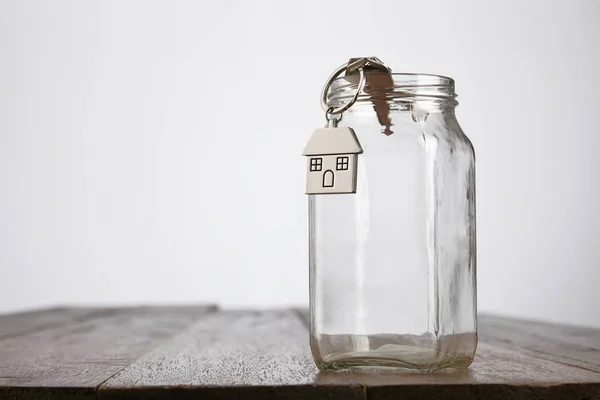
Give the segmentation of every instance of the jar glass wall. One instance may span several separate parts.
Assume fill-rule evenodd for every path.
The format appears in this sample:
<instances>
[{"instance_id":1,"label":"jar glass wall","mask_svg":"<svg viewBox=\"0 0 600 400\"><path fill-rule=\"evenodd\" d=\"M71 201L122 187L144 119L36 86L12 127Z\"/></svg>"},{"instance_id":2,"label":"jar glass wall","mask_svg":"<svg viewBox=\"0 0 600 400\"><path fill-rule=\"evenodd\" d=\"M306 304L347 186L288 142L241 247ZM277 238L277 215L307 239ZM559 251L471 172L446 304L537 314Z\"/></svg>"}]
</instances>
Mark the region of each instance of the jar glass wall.
<instances>
[{"instance_id":1,"label":"jar glass wall","mask_svg":"<svg viewBox=\"0 0 600 400\"><path fill-rule=\"evenodd\" d=\"M339 125L353 128L365 152L358 157L357 193L348 195L309 195L310 297L311 348L315 360L320 369L376 366L428 371L446 367L466 367L472 362L477 342L476 327L475 164L473 147L459 126L454 113L456 104L453 79L431 75L393 74L388 83L371 75L364 92L353 106L344 113ZM335 80L329 95L329 104L335 106L347 101L357 88L357 77L351 76Z\"/></svg>"}]
</instances>

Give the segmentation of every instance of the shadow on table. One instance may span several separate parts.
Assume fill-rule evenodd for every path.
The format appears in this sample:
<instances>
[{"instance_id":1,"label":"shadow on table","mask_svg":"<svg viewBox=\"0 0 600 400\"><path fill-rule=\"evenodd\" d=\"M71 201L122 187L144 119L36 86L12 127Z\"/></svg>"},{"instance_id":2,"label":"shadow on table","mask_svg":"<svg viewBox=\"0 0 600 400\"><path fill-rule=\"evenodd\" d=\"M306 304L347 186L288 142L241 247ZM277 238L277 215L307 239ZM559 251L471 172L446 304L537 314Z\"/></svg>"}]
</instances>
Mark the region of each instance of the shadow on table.
<instances>
[{"instance_id":1,"label":"shadow on table","mask_svg":"<svg viewBox=\"0 0 600 400\"><path fill-rule=\"evenodd\" d=\"M348 385L357 384L369 386L408 385L416 385L427 384L431 385L440 384L461 384L474 383L475 379L471 370L467 369L450 370L433 373L411 373L395 371L379 370L351 371L322 371L317 374L315 381L316 385Z\"/></svg>"}]
</instances>

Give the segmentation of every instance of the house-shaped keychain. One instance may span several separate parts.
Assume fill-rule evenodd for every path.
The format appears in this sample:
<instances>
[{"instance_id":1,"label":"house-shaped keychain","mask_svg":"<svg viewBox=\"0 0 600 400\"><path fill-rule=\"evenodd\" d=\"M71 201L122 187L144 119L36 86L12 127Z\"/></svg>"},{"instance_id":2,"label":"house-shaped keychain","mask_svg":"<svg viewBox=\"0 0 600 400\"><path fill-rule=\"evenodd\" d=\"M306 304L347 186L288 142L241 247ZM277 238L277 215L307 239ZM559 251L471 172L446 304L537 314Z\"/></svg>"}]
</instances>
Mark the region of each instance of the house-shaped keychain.
<instances>
[{"instance_id":1,"label":"house-shaped keychain","mask_svg":"<svg viewBox=\"0 0 600 400\"><path fill-rule=\"evenodd\" d=\"M328 127L314 130L302 154L307 157L306 194L333 194L356 193L357 170L358 154L364 152L353 130L348 127Z\"/></svg>"}]
</instances>

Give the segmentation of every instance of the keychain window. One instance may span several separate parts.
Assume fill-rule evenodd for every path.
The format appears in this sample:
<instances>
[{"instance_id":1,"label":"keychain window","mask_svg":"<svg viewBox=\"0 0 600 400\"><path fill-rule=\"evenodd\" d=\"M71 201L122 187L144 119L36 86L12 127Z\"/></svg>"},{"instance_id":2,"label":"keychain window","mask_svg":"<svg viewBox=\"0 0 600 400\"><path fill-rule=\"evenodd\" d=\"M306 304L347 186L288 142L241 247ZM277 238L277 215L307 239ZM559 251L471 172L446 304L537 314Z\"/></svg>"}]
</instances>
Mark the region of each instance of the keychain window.
<instances>
[{"instance_id":1,"label":"keychain window","mask_svg":"<svg viewBox=\"0 0 600 400\"><path fill-rule=\"evenodd\" d=\"M349 157L337 157L337 162L336 169L339 170L348 170Z\"/></svg>"},{"instance_id":2,"label":"keychain window","mask_svg":"<svg viewBox=\"0 0 600 400\"><path fill-rule=\"evenodd\" d=\"M322 169L322 158L312 158L311 161L310 167L310 171L321 171Z\"/></svg>"}]
</instances>

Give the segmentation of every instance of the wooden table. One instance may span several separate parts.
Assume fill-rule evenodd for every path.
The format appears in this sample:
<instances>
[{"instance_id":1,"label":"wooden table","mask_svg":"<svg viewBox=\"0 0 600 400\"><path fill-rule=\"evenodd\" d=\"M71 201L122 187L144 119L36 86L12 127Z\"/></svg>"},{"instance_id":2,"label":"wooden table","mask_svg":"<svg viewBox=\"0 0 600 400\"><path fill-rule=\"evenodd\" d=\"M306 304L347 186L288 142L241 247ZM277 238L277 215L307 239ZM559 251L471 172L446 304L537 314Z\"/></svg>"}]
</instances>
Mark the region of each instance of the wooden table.
<instances>
[{"instance_id":1,"label":"wooden table","mask_svg":"<svg viewBox=\"0 0 600 400\"><path fill-rule=\"evenodd\" d=\"M600 330L486 316L480 317L480 342L475 362L468 370L426 374L412 374L389 372L318 372L309 353L306 313L298 310L234 311L219 310L215 307L150 307L109 309L59 308L0 316L0 399L317 399L321 398L350 400L357 399L600 399Z\"/></svg>"}]
</instances>

